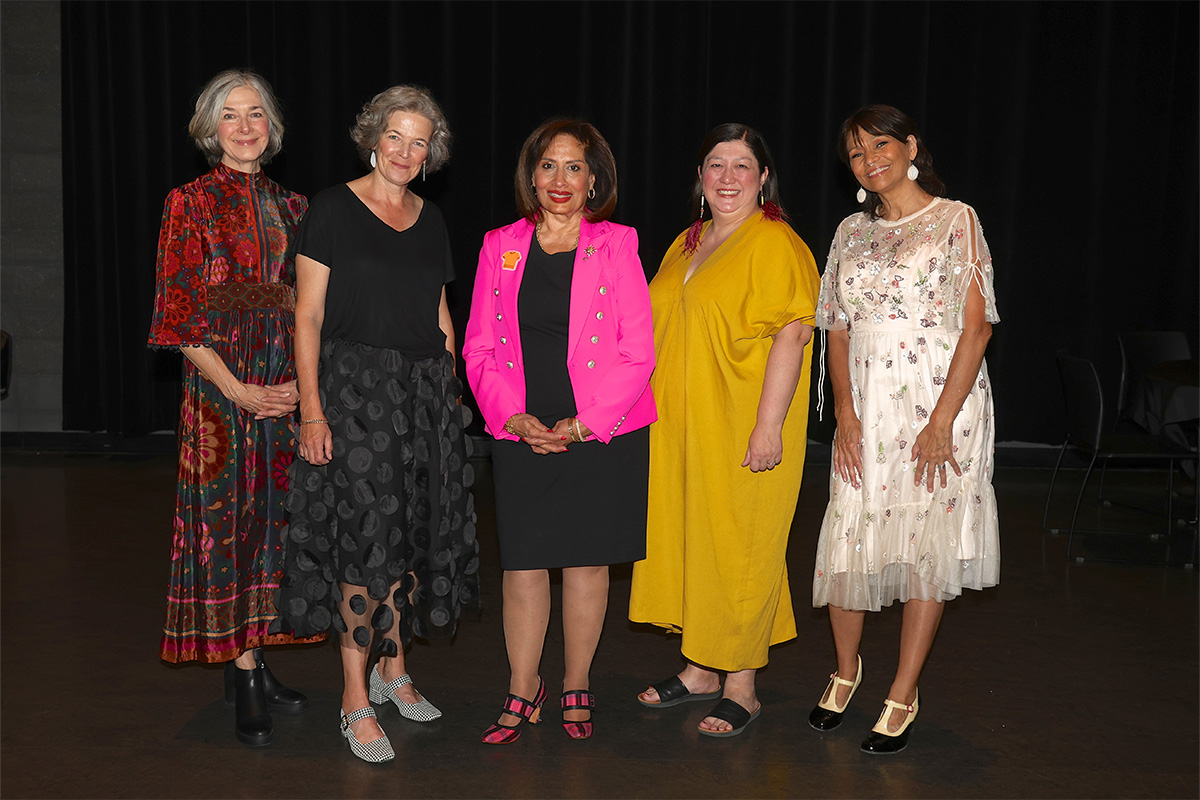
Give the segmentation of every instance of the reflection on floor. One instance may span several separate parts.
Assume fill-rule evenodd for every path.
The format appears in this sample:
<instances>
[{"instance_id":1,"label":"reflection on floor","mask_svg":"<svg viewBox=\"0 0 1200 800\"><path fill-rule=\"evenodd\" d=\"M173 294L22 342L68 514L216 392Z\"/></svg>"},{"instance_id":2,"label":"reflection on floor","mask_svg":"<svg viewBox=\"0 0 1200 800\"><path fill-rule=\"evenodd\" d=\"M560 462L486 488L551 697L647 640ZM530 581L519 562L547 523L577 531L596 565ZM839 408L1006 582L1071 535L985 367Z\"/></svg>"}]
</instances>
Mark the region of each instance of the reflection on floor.
<instances>
[{"instance_id":1,"label":"reflection on floor","mask_svg":"<svg viewBox=\"0 0 1200 800\"><path fill-rule=\"evenodd\" d=\"M899 607L870 616L862 652L865 678L841 728L823 736L806 726L807 714L825 686L834 659L826 619L808 601L816 532L827 495L823 469L809 469L793 529L789 561L800 632L798 640L776 648L759 683L764 712L741 737L721 741L696 735L695 726L707 708L694 703L654 712L635 703L637 690L679 669L678 639L625 621L630 569L615 569L609 617L592 678L599 705L592 741L568 741L558 724L557 692L551 691L546 723L507 747L484 747L477 736L496 716L507 685L488 463L480 462L476 489L484 554L484 613L464 623L452 646L415 645L408 664L420 689L444 710L444 719L425 726L406 721L390 705L378 712L399 756L393 764L372 767L353 758L337 730L340 678L334 645L276 649L268 657L276 674L311 695L307 714L276 719L276 743L255 751L236 743L217 668L166 666L157 660L174 478L174 457L5 454L2 467L2 769L0 795L7 797L513 797L1041 797L1196 797L1200 769L1197 570L1065 559L1065 535L1043 534L1040 520L1049 470L1001 470L997 481L1003 546L1002 586L951 602L921 686L922 708L906 752L885 758L862 755L857 746L878 715L895 666ZM1187 560L1192 539L1142 540L1148 558ZM553 618L542 673L555 688L562 674L561 633ZM1055 520L1068 519L1078 476L1067 474ZM1098 538L1082 542L1087 554L1111 545Z\"/></svg>"}]
</instances>

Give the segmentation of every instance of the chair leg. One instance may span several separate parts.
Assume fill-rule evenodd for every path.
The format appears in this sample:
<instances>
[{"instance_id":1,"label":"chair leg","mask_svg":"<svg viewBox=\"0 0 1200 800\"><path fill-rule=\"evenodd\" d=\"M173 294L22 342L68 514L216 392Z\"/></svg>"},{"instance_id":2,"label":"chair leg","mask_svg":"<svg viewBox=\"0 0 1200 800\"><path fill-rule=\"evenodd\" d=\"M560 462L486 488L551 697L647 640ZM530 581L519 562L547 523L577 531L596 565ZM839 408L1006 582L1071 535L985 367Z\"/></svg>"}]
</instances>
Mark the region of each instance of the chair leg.
<instances>
[{"instance_id":1,"label":"chair leg","mask_svg":"<svg viewBox=\"0 0 1200 800\"><path fill-rule=\"evenodd\" d=\"M1071 556L1073 536L1075 529L1077 516L1080 505L1096 460L1096 456L1094 453L1090 461L1079 492L1072 517L1068 538L1067 549L1067 554L1068 560ZM1082 557L1078 560L1082 561Z\"/></svg>"},{"instance_id":2,"label":"chair leg","mask_svg":"<svg viewBox=\"0 0 1200 800\"><path fill-rule=\"evenodd\" d=\"M1098 498L1103 504L1104 500L1104 490L1108 459L1106 457L1102 462L1101 476L1100 477Z\"/></svg>"},{"instance_id":3,"label":"chair leg","mask_svg":"<svg viewBox=\"0 0 1200 800\"><path fill-rule=\"evenodd\" d=\"M1068 446L1068 441L1064 442L1054 469L1048 491L1044 510L1043 521L1043 529L1047 530L1048 513L1051 501L1053 489L1058 471ZM1054 529L1050 531L1055 534L1058 529Z\"/></svg>"},{"instance_id":4,"label":"chair leg","mask_svg":"<svg viewBox=\"0 0 1200 800\"><path fill-rule=\"evenodd\" d=\"M1174 527L1173 506L1173 476L1175 464L1174 460L1168 460L1167 468L1168 472L1167 491L1167 528L1166 533L1168 545L1168 559L1169 561L1170 539Z\"/></svg>"}]
</instances>

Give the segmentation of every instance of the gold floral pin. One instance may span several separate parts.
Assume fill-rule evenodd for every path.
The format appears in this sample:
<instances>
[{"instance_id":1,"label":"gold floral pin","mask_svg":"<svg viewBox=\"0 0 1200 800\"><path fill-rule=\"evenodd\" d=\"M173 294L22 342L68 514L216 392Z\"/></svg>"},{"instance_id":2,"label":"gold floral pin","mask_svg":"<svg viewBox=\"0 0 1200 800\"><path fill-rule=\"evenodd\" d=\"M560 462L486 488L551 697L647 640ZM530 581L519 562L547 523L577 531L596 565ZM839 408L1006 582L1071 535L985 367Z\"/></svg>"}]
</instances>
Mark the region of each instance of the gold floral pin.
<instances>
[{"instance_id":1,"label":"gold floral pin","mask_svg":"<svg viewBox=\"0 0 1200 800\"><path fill-rule=\"evenodd\" d=\"M585 255L583 259L585 261L596 252L595 246L590 245L585 248Z\"/></svg>"}]
</instances>

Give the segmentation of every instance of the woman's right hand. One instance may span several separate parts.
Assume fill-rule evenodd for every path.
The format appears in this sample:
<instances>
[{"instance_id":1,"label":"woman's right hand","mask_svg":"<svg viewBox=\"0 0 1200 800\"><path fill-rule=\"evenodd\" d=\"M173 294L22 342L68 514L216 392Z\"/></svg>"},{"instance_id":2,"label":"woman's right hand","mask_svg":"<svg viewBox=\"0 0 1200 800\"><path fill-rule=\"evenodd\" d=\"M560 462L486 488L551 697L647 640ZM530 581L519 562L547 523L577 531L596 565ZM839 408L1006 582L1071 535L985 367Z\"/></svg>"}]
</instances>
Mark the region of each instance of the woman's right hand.
<instances>
[{"instance_id":1,"label":"woman's right hand","mask_svg":"<svg viewBox=\"0 0 1200 800\"><path fill-rule=\"evenodd\" d=\"M566 452L569 438L546 427L535 416L525 413L512 415L505 425L505 430L519 437L522 441L530 446L534 453L543 454Z\"/></svg>"},{"instance_id":2,"label":"woman's right hand","mask_svg":"<svg viewBox=\"0 0 1200 800\"><path fill-rule=\"evenodd\" d=\"M324 465L330 461L332 454L332 438L330 426L326 423L316 423L300 424L297 439L297 454L306 461L315 466Z\"/></svg>"},{"instance_id":3,"label":"woman's right hand","mask_svg":"<svg viewBox=\"0 0 1200 800\"><path fill-rule=\"evenodd\" d=\"M834 438L833 465L835 472L856 489L861 488L863 461L863 440L861 422L855 414L849 412L844 419L839 418Z\"/></svg>"}]
</instances>

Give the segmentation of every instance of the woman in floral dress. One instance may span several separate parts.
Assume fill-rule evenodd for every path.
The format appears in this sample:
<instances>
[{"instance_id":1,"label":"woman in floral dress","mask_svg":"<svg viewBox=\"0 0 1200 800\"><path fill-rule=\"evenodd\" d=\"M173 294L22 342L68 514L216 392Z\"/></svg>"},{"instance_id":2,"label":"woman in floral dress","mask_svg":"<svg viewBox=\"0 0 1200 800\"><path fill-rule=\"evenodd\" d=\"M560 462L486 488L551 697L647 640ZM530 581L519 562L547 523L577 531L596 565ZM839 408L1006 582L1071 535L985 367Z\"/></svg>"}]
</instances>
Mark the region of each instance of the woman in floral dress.
<instances>
[{"instance_id":1,"label":"woman in floral dress","mask_svg":"<svg viewBox=\"0 0 1200 800\"><path fill-rule=\"evenodd\" d=\"M810 725L825 732L837 726L863 674L858 652L865 614L898 601L904 604L898 668L879 720L861 746L867 753L893 753L904 748L919 707L918 679L931 648L946 601L959 596L964 588L981 589L999 583L998 521L992 484L994 437L991 387L983 355L997 316L994 300L991 257L973 208L942 197L944 188L912 120L893 107L868 105L846 120L839 135L839 151L861 186L858 197L862 210L841 222L831 248L818 307L817 324L828 332L828 364L834 395L836 422L829 504L820 532L814 578L814 607L828 605L838 664L825 694L810 716Z\"/></svg>"},{"instance_id":2,"label":"woman in floral dress","mask_svg":"<svg viewBox=\"0 0 1200 800\"><path fill-rule=\"evenodd\" d=\"M179 433L180 459L167 608L160 657L169 662L225 663L226 701L237 704L235 735L248 746L268 745L273 731L269 710L300 712L308 705L305 696L280 685L262 661L261 646L298 641L289 634L270 634L282 572L280 532L284 522L283 503L294 446L292 416L298 401L292 354L295 279L288 246L308 205L304 197L287 191L263 175L260 167L279 151L284 127L268 82L252 72L229 70L214 77L200 94L188 131L214 169L197 179L171 191L165 204L158 249L156 293L149 345L180 349L185 357Z\"/></svg>"}]
</instances>

